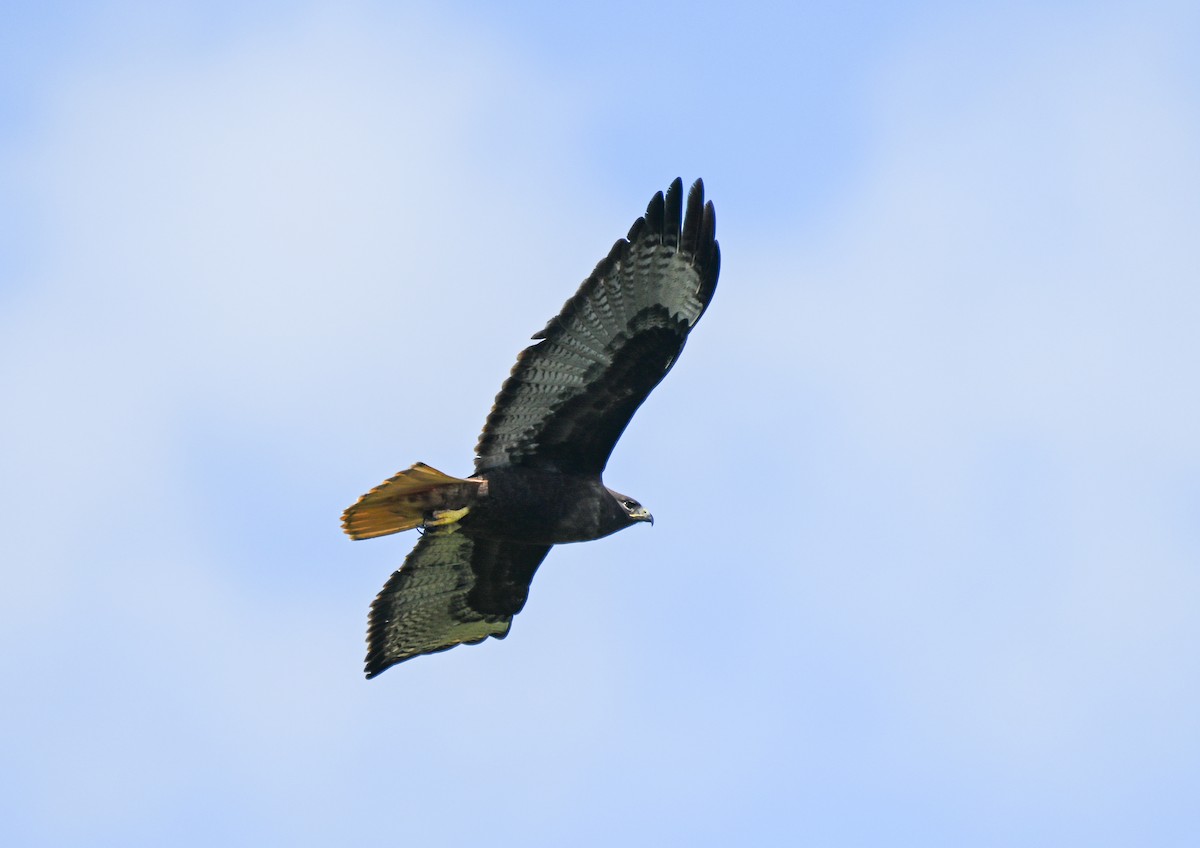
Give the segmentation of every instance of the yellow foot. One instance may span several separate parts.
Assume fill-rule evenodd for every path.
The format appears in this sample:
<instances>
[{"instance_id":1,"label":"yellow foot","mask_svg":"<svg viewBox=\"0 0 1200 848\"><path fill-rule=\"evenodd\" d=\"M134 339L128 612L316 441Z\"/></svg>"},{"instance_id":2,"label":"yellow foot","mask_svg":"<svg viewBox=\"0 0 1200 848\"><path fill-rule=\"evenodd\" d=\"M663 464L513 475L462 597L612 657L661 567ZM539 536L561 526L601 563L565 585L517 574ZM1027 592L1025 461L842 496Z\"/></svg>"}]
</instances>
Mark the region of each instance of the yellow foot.
<instances>
[{"instance_id":1,"label":"yellow foot","mask_svg":"<svg viewBox=\"0 0 1200 848\"><path fill-rule=\"evenodd\" d=\"M427 528L447 525L455 523L459 521L470 512L469 506L458 509L433 510L426 514L430 516L423 522L423 526Z\"/></svg>"}]
</instances>

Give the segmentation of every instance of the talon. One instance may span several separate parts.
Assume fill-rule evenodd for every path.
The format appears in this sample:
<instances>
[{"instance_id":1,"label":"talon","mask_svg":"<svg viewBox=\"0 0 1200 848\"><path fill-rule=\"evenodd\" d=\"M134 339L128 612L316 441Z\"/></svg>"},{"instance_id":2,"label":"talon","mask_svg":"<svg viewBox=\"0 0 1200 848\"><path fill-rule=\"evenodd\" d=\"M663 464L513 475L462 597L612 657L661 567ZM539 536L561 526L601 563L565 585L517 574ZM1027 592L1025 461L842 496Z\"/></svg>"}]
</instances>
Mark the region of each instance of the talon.
<instances>
[{"instance_id":1,"label":"talon","mask_svg":"<svg viewBox=\"0 0 1200 848\"><path fill-rule=\"evenodd\" d=\"M426 514L429 516L423 523L423 527L435 527L453 524L461 520L470 511L469 507L464 507L459 509L433 510Z\"/></svg>"}]
</instances>

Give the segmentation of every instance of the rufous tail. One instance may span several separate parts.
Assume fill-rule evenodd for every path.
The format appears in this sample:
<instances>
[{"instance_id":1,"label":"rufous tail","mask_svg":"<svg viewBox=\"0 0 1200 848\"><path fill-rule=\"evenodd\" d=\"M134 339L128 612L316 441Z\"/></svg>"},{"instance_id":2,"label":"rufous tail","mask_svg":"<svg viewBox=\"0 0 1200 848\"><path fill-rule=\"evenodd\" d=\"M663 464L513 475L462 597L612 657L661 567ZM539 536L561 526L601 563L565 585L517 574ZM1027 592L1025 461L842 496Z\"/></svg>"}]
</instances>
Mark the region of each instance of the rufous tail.
<instances>
[{"instance_id":1,"label":"rufous tail","mask_svg":"<svg viewBox=\"0 0 1200 848\"><path fill-rule=\"evenodd\" d=\"M342 529L354 540L374 538L414 528L423 525L432 513L469 507L474 501L484 481L451 477L423 463L417 463L374 488L342 513Z\"/></svg>"}]
</instances>

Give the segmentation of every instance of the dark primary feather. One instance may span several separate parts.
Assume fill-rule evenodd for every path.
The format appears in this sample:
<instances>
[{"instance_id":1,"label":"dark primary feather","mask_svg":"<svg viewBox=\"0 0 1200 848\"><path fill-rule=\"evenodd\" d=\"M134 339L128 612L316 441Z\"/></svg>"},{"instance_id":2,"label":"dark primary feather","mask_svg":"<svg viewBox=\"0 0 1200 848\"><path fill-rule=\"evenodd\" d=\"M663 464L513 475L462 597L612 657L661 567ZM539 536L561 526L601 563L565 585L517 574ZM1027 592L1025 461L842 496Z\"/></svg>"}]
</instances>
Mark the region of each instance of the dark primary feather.
<instances>
[{"instance_id":1,"label":"dark primary feather","mask_svg":"<svg viewBox=\"0 0 1200 848\"><path fill-rule=\"evenodd\" d=\"M508 464L572 473L600 474L631 417L676 361L688 334L708 306L716 286L720 264L713 205L704 202L702 181L694 182L683 211L681 180L675 179L665 195L656 193L643 217L634 222L627 239L620 239L554 319L534 338L542 341L523 350L498 396L477 444L475 474Z\"/></svg>"},{"instance_id":2,"label":"dark primary feather","mask_svg":"<svg viewBox=\"0 0 1200 848\"><path fill-rule=\"evenodd\" d=\"M373 677L395 664L418 655L446 650L460 644L474 644L490 636L505 638L514 615L523 609L534 573L551 548L547 545L531 545L471 536L453 527L427 532L406 559L402 567L391 576L372 605L368 629L367 678Z\"/></svg>"}]
</instances>

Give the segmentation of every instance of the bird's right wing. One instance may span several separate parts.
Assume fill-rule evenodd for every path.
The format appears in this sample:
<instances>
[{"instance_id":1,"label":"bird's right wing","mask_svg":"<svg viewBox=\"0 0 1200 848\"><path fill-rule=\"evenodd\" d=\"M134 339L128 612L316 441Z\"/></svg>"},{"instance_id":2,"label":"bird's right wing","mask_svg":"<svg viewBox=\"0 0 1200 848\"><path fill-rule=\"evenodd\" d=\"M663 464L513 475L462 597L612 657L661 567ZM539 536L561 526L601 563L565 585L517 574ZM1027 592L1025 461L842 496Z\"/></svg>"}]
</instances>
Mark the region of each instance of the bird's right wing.
<instances>
[{"instance_id":1,"label":"bird's right wing","mask_svg":"<svg viewBox=\"0 0 1200 848\"><path fill-rule=\"evenodd\" d=\"M389 579L371 606L365 674L370 679L393 665L419 655L446 650L461 644L474 644L491 636L502 639L507 635L513 616L523 608L534 573L549 551L551 546L472 538L453 525L427 531L399 569Z\"/></svg>"}]
</instances>

